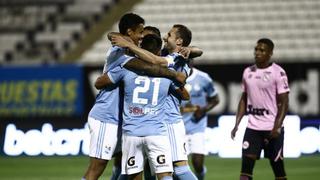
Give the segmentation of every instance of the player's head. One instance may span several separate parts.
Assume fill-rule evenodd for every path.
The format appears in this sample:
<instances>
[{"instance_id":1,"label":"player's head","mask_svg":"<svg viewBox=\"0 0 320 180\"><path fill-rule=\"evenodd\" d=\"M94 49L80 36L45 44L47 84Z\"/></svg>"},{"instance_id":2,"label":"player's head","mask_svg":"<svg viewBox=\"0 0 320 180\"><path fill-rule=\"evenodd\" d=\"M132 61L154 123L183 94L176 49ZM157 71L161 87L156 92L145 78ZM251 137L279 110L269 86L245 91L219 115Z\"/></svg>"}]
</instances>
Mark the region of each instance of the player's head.
<instances>
[{"instance_id":1,"label":"player's head","mask_svg":"<svg viewBox=\"0 0 320 180\"><path fill-rule=\"evenodd\" d=\"M257 63L268 63L273 53L274 44L270 39L266 38L263 38L258 40L256 45L255 47L254 54L256 62Z\"/></svg>"},{"instance_id":2,"label":"player's head","mask_svg":"<svg viewBox=\"0 0 320 180\"><path fill-rule=\"evenodd\" d=\"M142 48L149 51L150 52L151 52L156 55L160 55L161 48L162 46L162 42L161 38L157 35L153 34L149 34L143 37L140 46L141 44L141 48Z\"/></svg>"},{"instance_id":3,"label":"player's head","mask_svg":"<svg viewBox=\"0 0 320 180\"><path fill-rule=\"evenodd\" d=\"M186 47L190 44L192 38L192 34L190 30L185 26L180 24L175 24L168 33L163 39L165 43L165 47L170 53L174 52L177 47L181 46Z\"/></svg>"},{"instance_id":4,"label":"player's head","mask_svg":"<svg viewBox=\"0 0 320 180\"><path fill-rule=\"evenodd\" d=\"M143 36L145 36L149 34L154 34L160 37L161 37L161 34L159 29L153 26L146 26L145 28L144 26Z\"/></svg>"},{"instance_id":5,"label":"player's head","mask_svg":"<svg viewBox=\"0 0 320 180\"><path fill-rule=\"evenodd\" d=\"M133 41L137 46L140 40L141 40L144 26L145 22L143 18L136 14L132 13L128 13L124 15L123 15L120 20L118 25L119 31L121 34L129 36Z\"/></svg>"}]
</instances>

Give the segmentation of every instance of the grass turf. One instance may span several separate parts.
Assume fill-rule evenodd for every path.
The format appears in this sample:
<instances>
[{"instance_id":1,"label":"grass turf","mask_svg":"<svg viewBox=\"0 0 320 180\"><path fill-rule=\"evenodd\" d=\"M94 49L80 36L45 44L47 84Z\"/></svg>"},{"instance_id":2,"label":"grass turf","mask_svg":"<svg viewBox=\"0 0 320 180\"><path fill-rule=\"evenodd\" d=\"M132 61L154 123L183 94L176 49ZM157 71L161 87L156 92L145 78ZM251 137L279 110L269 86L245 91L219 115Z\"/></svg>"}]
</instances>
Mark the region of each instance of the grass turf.
<instances>
[{"instance_id":1,"label":"grass turf","mask_svg":"<svg viewBox=\"0 0 320 180\"><path fill-rule=\"evenodd\" d=\"M87 167L89 161L88 157L80 156L72 157L71 155L66 157L0 157L0 180L80 180ZM285 159L285 164L289 180L299 180L303 179L314 180L318 180L320 176L320 155L314 155L312 156L303 156L297 159ZM208 171L206 177L207 180L233 180L238 179L240 169L241 161L240 159L222 159L215 156L208 156L206 159L206 164ZM262 159L258 161L257 160L254 172L254 179L263 180L267 180L274 179L271 168L267 159ZM100 179L108 180L111 173L111 168L112 162L110 162L103 175Z\"/></svg>"}]
</instances>

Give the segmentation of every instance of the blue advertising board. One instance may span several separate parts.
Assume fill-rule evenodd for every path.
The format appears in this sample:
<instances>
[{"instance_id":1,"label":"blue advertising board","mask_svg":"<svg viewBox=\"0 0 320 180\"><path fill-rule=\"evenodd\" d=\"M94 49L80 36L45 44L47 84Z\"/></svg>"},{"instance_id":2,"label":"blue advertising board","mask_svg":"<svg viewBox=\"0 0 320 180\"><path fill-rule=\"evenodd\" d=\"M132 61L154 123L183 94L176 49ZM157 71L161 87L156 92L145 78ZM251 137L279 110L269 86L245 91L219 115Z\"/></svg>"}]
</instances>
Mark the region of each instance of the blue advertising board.
<instances>
[{"instance_id":1,"label":"blue advertising board","mask_svg":"<svg viewBox=\"0 0 320 180\"><path fill-rule=\"evenodd\" d=\"M0 117L22 117L45 116L68 116L81 115L83 112L83 70L81 66L73 65L49 65L47 66L42 66L4 67L0 68Z\"/></svg>"}]
</instances>

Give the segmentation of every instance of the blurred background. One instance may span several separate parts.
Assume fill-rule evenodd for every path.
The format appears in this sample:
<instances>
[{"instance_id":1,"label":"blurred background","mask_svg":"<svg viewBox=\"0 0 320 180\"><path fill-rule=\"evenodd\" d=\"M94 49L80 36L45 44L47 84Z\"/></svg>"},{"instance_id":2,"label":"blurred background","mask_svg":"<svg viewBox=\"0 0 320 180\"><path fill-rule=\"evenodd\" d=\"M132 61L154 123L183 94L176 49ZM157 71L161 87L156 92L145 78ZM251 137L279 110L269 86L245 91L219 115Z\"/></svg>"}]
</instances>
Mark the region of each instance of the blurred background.
<instances>
[{"instance_id":1,"label":"blurred background","mask_svg":"<svg viewBox=\"0 0 320 180\"><path fill-rule=\"evenodd\" d=\"M244 68L254 62L253 54L257 39L265 37L272 39L275 44L273 59L287 71L291 91L289 113L285 123L288 124L285 145L285 157L302 159L307 158L316 159L315 166L320 168L320 96L319 81L320 65L320 0L270 0L266 1L250 0L52 0L0 0L0 154L2 174L8 174L8 180L12 170L5 164L17 165L10 159L16 156L26 158L74 157L79 157L82 165L75 174L80 178L87 164L86 157L81 157L88 154L89 133L86 125L87 115L94 102L97 92L93 86L95 78L101 74L107 49L111 46L105 35L111 31L118 31L117 24L121 16L127 12L133 12L142 16L148 25L158 27L164 37L174 24L183 24L190 28L193 34L191 45L199 47L204 51L203 55L195 60L197 68L209 73L215 82L221 101L219 105L210 112L207 133L207 150L213 157L210 162L226 163L228 158L236 158L234 177L236 177L240 167L241 143L241 131L235 142L230 139L230 131L234 123L234 117L241 91L241 79ZM53 179L73 179L69 177L54 177ZM30 175L32 180L37 175Z\"/></svg>"}]
</instances>

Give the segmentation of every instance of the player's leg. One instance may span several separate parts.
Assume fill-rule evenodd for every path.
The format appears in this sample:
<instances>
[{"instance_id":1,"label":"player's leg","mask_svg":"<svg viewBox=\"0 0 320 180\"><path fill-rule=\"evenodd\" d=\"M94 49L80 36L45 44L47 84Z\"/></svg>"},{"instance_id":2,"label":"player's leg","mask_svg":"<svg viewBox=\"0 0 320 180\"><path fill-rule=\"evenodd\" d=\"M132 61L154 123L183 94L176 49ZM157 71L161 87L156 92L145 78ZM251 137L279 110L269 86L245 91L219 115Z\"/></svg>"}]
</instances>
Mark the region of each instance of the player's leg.
<instances>
[{"instance_id":1,"label":"player's leg","mask_svg":"<svg viewBox=\"0 0 320 180\"><path fill-rule=\"evenodd\" d=\"M269 157L269 161L275 176L275 179L278 180L287 180L286 175L283 158L283 150L284 134L284 130L282 127L281 132L281 133L279 137L275 139L271 139L266 146L265 150L265 154L268 159Z\"/></svg>"},{"instance_id":2,"label":"player's leg","mask_svg":"<svg viewBox=\"0 0 320 180\"><path fill-rule=\"evenodd\" d=\"M172 178L173 167L172 166L172 159L169 140L167 136L148 136L146 137L145 138L145 142L146 146L145 149L145 153L147 156L152 170L156 175L159 180L171 180Z\"/></svg>"},{"instance_id":3,"label":"player's leg","mask_svg":"<svg viewBox=\"0 0 320 180\"><path fill-rule=\"evenodd\" d=\"M155 174L151 172L151 168L148 160L146 159L145 163L144 172L144 179L147 180L156 180L156 178Z\"/></svg>"},{"instance_id":4,"label":"player's leg","mask_svg":"<svg viewBox=\"0 0 320 180\"><path fill-rule=\"evenodd\" d=\"M240 180L249 180L253 179L253 171L255 163L256 160L260 158L260 154L264 143L263 137L259 131L252 130L247 128L245 132L245 133L242 146L242 160L241 171Z\"/></svg>"},{"instance_id":5,"label":"player's leg","mask_svg":"<svg viewBox=\"0 0 320 180\"><path fill-rule=\"evenodd\" d=\"M112 174L110 180L118 180L118 179L121 174L121 160L122 154L123 153L119 152L115 154L114 157L114 163L112 169Z\"/></svg>"},{"instance_id":6,"label":"player's leg","mask_svg":"<svg viewBox=\"0 0 320 180\"><path fill-rule=\"evenodd\" d=\"M142 180L142 173L144 166L144 162L143 145L144 137L126 136L128 135L123 134L122 137L122 160L121 167L122 165L122 170L121 174L124 175L124 174L128 175L128 179Z\"/></svg>"},{"instance_id":7,"label":"player's leg","mask_svg":"<svg viewBox=\"0 0 320 180\"><path fill-rule=\"evenodd\" d=\"M174 177L181 180L194 180L198 179L196 177L190 168L188 162L187 152L186 145L186 141L185 128L183 120L181 119L182 120L177 123L167 124L168 133L171 146L171 150L173 163L174 173Z\"/></svg>"},{"instance_id":8,"label":"player's leg","mask_svg":"<svg viewBox=\"0 0 320 180\"><path fill-rule=\"evenodd\" d=\"M190 155L191 153L191 161L197 178L200 180L204 179L207 170L204 164L204 159L207 154L205 147L205 134L204 132L200 132L198 133L190 134L187 136L188 140L188 151Z\"/></svg>"},{"instance_id":9,"label":"player's leg","mask_svg":"<svg viewBox=\"0 0 320 180\"><path fill-rule=\"evenodd\" d=\"M117 133L118 125L114 124L106 123L89 117L88 120L88 124L89 126L91 139L90 140L89 154L90 158L90 164L84 176L84 179L89 180L95 180L99 178L103 172L109 160L111 159L117 144Z\"/></svg>"}]
</instances>

